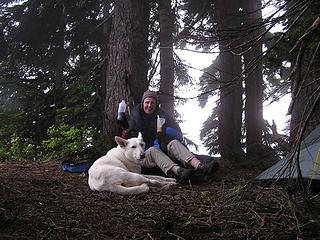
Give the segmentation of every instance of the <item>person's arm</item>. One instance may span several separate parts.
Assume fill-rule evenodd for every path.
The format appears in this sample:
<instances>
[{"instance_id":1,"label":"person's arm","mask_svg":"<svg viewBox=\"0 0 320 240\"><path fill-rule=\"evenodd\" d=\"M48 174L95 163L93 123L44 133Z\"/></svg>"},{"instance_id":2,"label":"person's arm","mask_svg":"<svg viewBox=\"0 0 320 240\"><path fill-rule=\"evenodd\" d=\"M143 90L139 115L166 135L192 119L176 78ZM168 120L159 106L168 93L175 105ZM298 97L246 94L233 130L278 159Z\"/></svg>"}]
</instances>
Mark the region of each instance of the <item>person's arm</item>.
<instances>
[{"instance_id":1,"label":"person's arm","mask_svg":"<svg viewBox=\"0 0 320 240\"><path fill-rule=\"evenodd\" d=\"M172 140L176 139L180 141L181 143L183 140L183 138L181 130L178 124L171 116L166 113L162 111L160 113L161 118L162 116L166 120L163 126L162 132L158 133L157 134L157 138L159 141L161 150L164 152L168 151L167 150L167 146Z\"/></svg>"},{"instance_id":2,"label":"person's arm","mask_svg":"<svg viewBox=\"0 0 320 240\"><path fill-rule=\"evenodd\" d=\"M130 115L128 123L129 127L130 128L126 129L126 133L129 138L138 136L138 133L141 132L142 129L141 124L140 107L140 105L138 105L134 107Z\"/></svg>"},{"instance_id":3,"label":"person's arm","mask_svg":"<svg viewBox=\"0 0 320 240\"><path fill-rule=\"evenodd\" d=\"M175 120L175 119L170 116L170 115L163 111L160 112L160 113L162 117L164 117L166 120L164 125L164 129L169 127L174 129L181 133L182 135L182 133L181 129L179 125Z\"/></svg>"}]
</instances>

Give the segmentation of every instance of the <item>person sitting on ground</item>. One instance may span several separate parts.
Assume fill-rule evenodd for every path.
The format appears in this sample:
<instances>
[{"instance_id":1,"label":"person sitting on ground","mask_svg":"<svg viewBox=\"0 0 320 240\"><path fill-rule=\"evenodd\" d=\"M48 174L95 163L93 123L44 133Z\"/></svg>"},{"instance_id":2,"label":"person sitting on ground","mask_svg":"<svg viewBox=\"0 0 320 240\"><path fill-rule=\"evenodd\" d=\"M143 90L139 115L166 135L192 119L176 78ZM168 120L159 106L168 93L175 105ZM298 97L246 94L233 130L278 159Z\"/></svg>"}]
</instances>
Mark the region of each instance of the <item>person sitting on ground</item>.
<instances>
[{"instance_id":1,"label":"person sitting on ground","mask_svg":"<svg viewBox=\"0 0 320 240\"><path fill-rule=\"evenodd\" d=\"M145 167L153 167L156 165L167 175L175 177L183 184L187 184L195 172L197 175L210 176L217 169L217 162L212 161L204 163L199 160L194 154L189 151L187 147L180 142L182 138L181 130L177 122L169 115L159 108L157 93L153 91L149 91L144 92L141 103L134 107L130 115L129 122L129 129L126 130L128 137L136 136L140 131L146 144L145 161ZM157 132L157 120L159 117L165 120L161 133ZM175 137L167 134L174 132ZM176 133L180 133L180 137L177 137Z\"/></svg>"}]
</instances>

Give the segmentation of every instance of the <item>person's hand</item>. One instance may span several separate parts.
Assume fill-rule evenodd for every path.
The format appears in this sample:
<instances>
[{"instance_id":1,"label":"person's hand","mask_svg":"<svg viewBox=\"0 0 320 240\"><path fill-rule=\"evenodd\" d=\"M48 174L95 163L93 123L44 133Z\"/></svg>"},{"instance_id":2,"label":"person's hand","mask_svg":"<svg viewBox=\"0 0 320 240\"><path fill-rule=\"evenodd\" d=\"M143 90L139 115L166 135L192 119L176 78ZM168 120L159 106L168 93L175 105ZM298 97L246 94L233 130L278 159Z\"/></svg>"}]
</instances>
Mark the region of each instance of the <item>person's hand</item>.
<instances>
[{"instance_id":1,"label":"person's hand","mask_svg":"<svg viewBox=\"0 0 320 240\"><path fill-rule=\"evenodd\" d=\"M128 139L129 137L129 129L123 129L122 132L121 137L125 139Z\"/></svg>"}]
</instances>

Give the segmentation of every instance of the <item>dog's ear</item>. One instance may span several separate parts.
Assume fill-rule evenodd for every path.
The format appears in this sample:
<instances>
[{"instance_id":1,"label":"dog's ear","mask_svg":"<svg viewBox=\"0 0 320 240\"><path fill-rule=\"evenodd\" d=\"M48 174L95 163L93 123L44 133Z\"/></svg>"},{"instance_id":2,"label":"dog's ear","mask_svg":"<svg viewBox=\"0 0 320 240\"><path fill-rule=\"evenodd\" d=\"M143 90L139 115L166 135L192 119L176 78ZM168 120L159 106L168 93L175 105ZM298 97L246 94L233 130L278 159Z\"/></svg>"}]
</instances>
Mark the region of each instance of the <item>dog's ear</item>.
<instances>
[{"instance_id":1,"label":"dog's ear","mask_svg":"<svg viewBox=\"0 0 320 240\"><path fill-rule=\"evenodd\" d=\"M142 133L140 131L138 134L138 139L139 139L143 140Z\"/></svg>"},{"instance_id":2,"label":"dog's ear","mask_svg":"<svg viewBox=\"0 0 320 240\"><path fill-rule=\"evenodd\" d=\"M118 145L122 147L125 147L127 144L127 140L124 139L120 137L116 136L115 135L115 140Z\"/></svg>"}]
</instances>

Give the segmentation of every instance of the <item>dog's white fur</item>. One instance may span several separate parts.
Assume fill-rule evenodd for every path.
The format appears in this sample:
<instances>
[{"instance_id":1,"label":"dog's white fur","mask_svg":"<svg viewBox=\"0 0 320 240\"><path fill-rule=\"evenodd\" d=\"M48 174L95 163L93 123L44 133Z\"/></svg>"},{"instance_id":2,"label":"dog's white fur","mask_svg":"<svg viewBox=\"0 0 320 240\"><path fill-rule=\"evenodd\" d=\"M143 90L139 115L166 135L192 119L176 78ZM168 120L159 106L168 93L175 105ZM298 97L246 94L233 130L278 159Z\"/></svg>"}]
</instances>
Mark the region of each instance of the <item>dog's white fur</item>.
<instances>
[{"instance_id":1,"label":"dog's white fur","mask_svg":"<svg viewBox=\"0 0 320 240\"><path fill-rule=\"evenodd\" d=\"M104 156L95 161L88 171L89 175L88 182L91 190L104 191L108 191L124 195L145 193L151 191L158 191L162 189L167 189L176 184L176 180L173 178L167 178L159 176L141 174L141 165L143 164L143 160L145 156L145 145L140 132L138 137L126 140L117 136L114 138L118 145L117 147L112 149Z\"/></svg>"}]
</instances>

